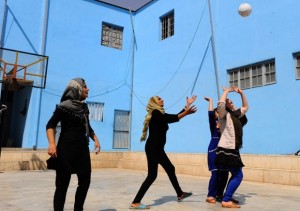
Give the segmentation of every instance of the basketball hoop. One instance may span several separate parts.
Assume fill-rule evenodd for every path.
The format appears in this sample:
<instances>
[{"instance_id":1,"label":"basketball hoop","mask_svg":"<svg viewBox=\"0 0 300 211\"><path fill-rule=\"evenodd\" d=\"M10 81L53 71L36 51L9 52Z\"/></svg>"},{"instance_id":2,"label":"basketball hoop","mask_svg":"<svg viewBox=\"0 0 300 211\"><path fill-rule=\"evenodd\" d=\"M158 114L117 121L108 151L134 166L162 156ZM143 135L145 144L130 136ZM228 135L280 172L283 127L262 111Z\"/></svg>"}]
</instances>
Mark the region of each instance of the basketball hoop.
<instances>
[{"instance_id":1,"label":"basketball hoop","mask_svg":"<svg viewBox=\"0 0 300 211\"><path fill-rule=\"evenodd\" d=\"M9 49L4 48L0 48L0 81L8 84L9 85L8 89L11 91L15 91L27 86L30 86L38 88L45 88L47 70L48 62L48 57L43 55L28 53L26 52Z\"/></svg>"}]
</instances>

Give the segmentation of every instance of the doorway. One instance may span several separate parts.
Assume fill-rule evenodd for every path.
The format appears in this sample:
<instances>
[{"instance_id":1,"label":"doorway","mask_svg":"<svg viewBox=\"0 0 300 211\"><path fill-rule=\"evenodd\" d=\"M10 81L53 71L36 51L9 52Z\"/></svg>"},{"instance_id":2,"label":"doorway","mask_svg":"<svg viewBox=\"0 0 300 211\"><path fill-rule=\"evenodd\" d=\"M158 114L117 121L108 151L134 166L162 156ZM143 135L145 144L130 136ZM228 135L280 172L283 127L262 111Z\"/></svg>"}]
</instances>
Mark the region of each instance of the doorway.
<instances>
[{"instance_id":1,"label":"doorway","mask_svg":"<svg viewBox=\"0 0 300 211\"><path fill-rule=\"evenodd\" d=\"M20 148L22 147L24 130L26 121L28 107L29 101L31 95L32 87L30 86L23 86L19 84L15 84L4 82L3 81L1 89L1 101L0 99L1 105L6 105L7 109L3 112L1 116L0 131L0 141L1 147L7 147Z\"/></svg>"}]
</instances>

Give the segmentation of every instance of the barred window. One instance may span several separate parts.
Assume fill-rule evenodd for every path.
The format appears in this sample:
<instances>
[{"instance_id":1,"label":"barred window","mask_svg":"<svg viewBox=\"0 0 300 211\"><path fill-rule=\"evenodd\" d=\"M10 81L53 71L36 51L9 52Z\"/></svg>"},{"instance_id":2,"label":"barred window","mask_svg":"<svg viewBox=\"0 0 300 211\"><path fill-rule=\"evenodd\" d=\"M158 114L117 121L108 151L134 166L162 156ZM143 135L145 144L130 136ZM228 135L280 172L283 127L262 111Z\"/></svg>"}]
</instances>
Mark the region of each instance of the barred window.
<instances>
[{"instance_id":1,"label":"barred window","mask_svg":"<svg viewBox=\"0 0 300 211\"><path fill-rule=\"evenodd\" d=\"M228 70L229 85L232 86L237 86L243 89L251 88L276 83L276 74L275 59L265 61L254 64Z\"/></svg>"},{"instance_id":2,"label":"barred window","mask_svg":"<svg viewBox=\"0 0 300 211\"><path fill-rule=\"evenodd\" d=\"M129 135L130 123L130 119L129 121L130 115L129 117L130 112L129 111L119 110L115 110L114 115L114 122L113 141L113 148L116 149L129 149Z\"/></svg>"},{"instance_id":3,"label":"barred window","mask_svg":"<svg viewBox=\"0 0 300 211\"><path fill-rule=\"evenodd\" d=\"M241 68L240 71L240 88L245 89L243 88L250 87L250 74L249 67L245 67L247 68Z\"/></svg>"},{"instance_id":4,"label":"barred window","mask_svg":"<svg viewBox=\"0 0 300 211\"><path fill-rule=\"evenodd\" d=\"M253 65L252 68L252 86L254 87L258 86L262 86L262 65L260 64L258 65Z\"/></svg>"},{"instance_id":5,"label":"barred window","mask_svg":"<svg viewBox=\"0 0 300 211\"><path fill-rule=\"evenodd\" d=\"M275 81L275 62L272 62L265 64L266 69L265 74L266 78L266 82L267 84L272 83Z\"/></svg>"},{"instance_id":6,"label":"barred window","mask_svg":"<svg viewBox=\"0 0 300 211\"><path fill-rule=\"evenodd\" d=\"M229 84L232 86L238 86L238 73L239 73L237 69L236 71L232 71L229 75Z\"/></svg>"},{"instance_id":7,"label":"barred window","mask_svg":"<svg viewBox=\"0 0 300 211\"><path fill-rule=\"evenodd\" d=\"M102 22L102 36L101 43L102 45L118 49L122 49L123 35L123 27L118 26Z\"/></svg>"},{"instance_id":8,"label":"barred window","mask_svg":"<svg viewBox=\"0 0 300 211\"><path fill-rule=\"evenodd\" d=\"M294 55L295 65L295 75L296 79L300 79L300 51L299 53L295 53Z\"/></svg>"},{"instance_id":9,"label":"barred window","mask_svg":"<svg viewBox=\"0 0 300 211\"><path fill-rule=\"evenodd\" d=\"M174 10L172 11L161 17L160 16L161 26L161 39L163 40L174 35Z\"/></svg>"},{"instance_id":10,"label":"barred window","mask_svg":"<svg viewBox=\"0 0 300 211\"><path fill-rule=\"evenodd\" d=\"M103 115L104 107L104 103L94 102L87 102L89 101L86 102L89 109L90 114L89 115L89 120L92 121L103 122Z\"/></svg>"}]
</instances>

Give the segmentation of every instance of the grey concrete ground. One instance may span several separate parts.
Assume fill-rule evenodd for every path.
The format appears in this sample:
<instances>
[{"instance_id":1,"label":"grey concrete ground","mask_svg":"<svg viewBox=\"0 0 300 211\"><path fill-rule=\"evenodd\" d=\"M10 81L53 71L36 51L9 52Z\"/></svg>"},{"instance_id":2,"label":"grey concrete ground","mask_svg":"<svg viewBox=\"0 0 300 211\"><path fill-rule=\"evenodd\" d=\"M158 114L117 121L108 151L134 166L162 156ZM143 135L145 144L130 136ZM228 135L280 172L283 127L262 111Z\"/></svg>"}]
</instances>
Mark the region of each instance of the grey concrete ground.
<instances>
[{"instance_id":1,"label":"grey concrete ground","mask_svg":"<svg viewBox=\"0 0 300 211\"><path fill-rule=\"evenodd\" d=\"M55 171L19 171L17 172L0 172L0 210L7 211L48 211L52 210L52 202L54 190ZM144 179L147 173L144 171L135 171L120 169L98 169L93 171L91 184L85 205L85 211L117 211L128 210L130 204ZM198 211L208 211L228 210L221 207L220 203L214 204L209 204L205 202L208 180L209 178L183 175L178 175L179 182L184 191L191 191L195 194L179 204L176 199L175 193L165 173L159 173L158 178L150 188L146 194L142 202L147 205L151 205L151 210L166 210L171 211L175 210ZM243 211L248 210L278 211L285 210L299 210L300 202L300 187L257 183L243 181L236 193L235 198L239 200ZM76 175L73 175L70 184L65 206L65 210L72 210L74 201L74 196L77 183Z\"/></svg>"}]
</instances>

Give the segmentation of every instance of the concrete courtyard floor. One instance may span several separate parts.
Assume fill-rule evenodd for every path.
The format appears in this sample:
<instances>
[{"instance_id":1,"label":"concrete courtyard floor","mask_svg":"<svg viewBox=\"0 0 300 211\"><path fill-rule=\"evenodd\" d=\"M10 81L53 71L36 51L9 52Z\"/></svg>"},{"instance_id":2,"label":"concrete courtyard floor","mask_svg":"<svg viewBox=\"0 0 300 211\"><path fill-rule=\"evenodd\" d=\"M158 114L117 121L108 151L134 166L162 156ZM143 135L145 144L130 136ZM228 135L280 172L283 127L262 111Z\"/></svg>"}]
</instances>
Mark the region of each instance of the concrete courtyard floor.
<instances>
[{"instance_id":1,"label":"concrete courtyard floor","mask_svg":"<svg viewBox=\"0 0 300 211\"><path fill-rule=\"evenodd\" d=\"M48 211L53 210L52 204L54 189L55 175L55 171L17 171L13 172L0 172L0 210L7 211ZM91 185L86 200L84 210L89 211L118 211L129 210L130 204L147 174L147 171L137 171L121 169L93 169ZM175 210L198 211L212 211L227 210L226 208L222 208L220 203L213 204L209 204L205 202L207 192L208 178L202 177L183 175L178 174L178 179L183 190L193 192L193 196L179 203L176 200L175 192L165 173L159 173L158 177L146 194L142 202L151 206L151 210L164 210L171 211ZM236 192L235 198L240 201L241 210L254 211L299 210L300 200L300 187L250 182L244 181ZM72 175L65 206L65 210L73 210L74 196L77 184L77 180L76 175Z\"/></svg>"}]
</instances>

